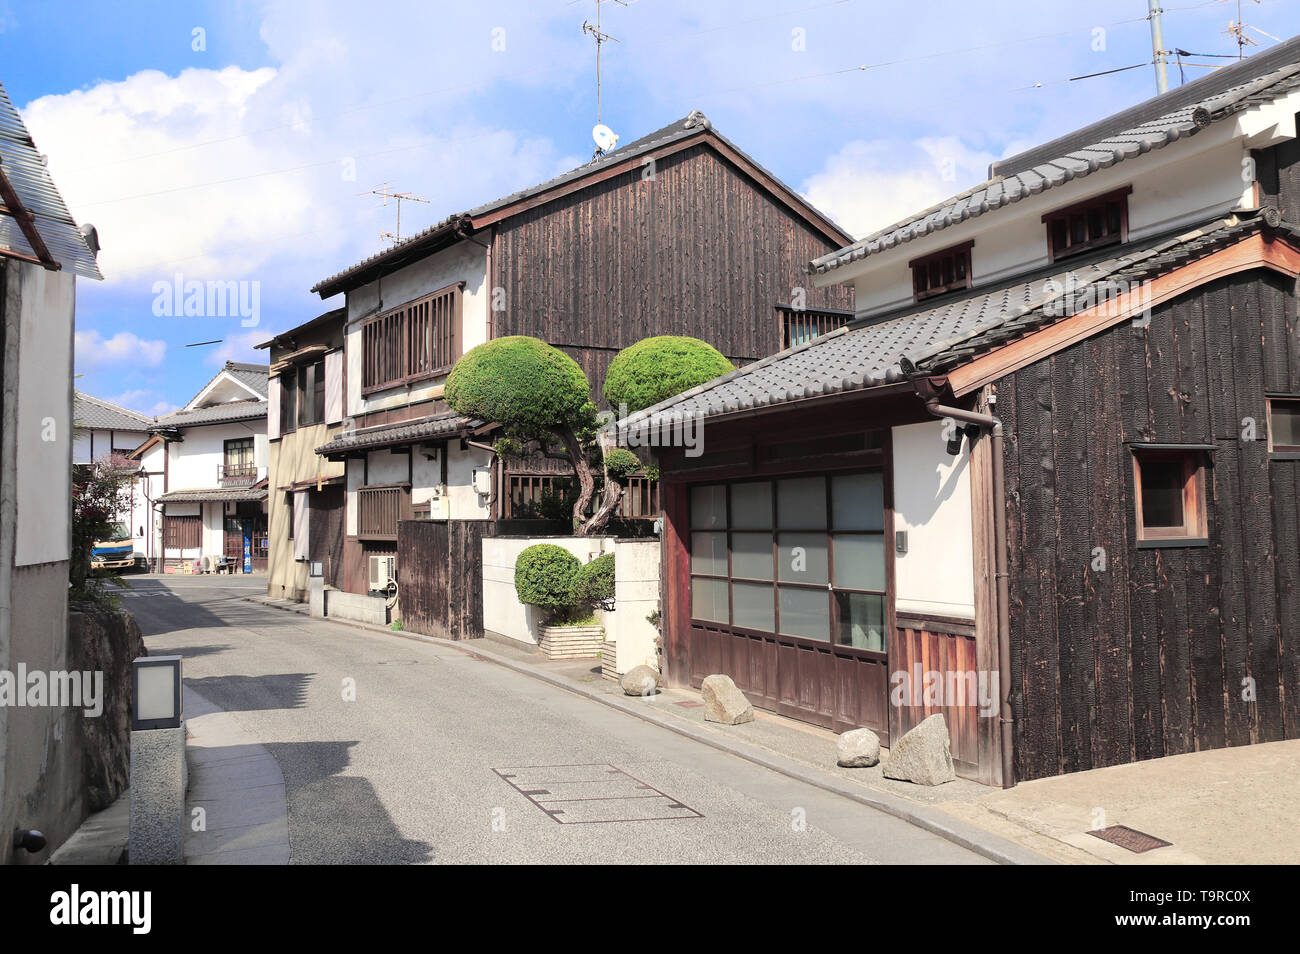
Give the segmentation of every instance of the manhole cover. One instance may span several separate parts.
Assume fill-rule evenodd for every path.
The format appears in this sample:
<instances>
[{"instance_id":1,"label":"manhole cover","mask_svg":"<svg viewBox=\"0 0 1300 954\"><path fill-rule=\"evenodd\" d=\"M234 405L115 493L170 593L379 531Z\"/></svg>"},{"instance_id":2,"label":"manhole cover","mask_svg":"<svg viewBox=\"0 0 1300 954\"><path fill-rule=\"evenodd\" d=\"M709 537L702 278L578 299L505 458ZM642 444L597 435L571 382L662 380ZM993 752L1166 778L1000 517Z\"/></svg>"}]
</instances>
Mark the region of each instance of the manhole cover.
<instances>
[{"instance_id":1,"label":"manhole cover","mask_svg":"<svg viewBox=\"0 0 1300 954\"><path fill-rule=\"evenodd\" d=\"M1143 853L1156 848L1170 846L1171 843L1160 839L1153 836L1122 825L1117 825L1097 830L1092 830L1087 833L1100 839L1117 845L1135 853Z\"/></svg>"},{"instance_id":2,"label":"manhole cover","mask_svg":"<svg viewBox=\"0 0 1300 954\"><path fill-rule=\"evenodd\" d=\"M607 763L532 766L492 769L504 780L559 824L587 824L701 818L702 814L673 797Z\"/></svg>"}]
</instances>

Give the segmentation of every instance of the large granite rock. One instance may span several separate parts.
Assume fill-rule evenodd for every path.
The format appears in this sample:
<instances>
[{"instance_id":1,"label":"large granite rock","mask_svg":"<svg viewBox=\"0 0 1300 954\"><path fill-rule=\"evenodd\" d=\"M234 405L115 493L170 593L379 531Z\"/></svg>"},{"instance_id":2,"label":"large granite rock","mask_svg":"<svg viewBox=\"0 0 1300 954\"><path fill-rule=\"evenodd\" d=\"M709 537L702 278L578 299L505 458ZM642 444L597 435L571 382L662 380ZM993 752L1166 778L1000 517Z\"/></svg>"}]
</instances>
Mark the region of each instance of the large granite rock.
<instances>
[{"instance_id":1,"label":"large granite rock","mask_svg":"<svg viewBox=\"0 0 1300 954\"><path fill-rule=\"evenodd\" d=\"M660 675L650 666L642 664L633 668L623 675L620 680L621 688L627 696L644 696L653 695L657 690Z\"/></svg>"},{"instance_id":2,"label":"large granite rock","mask_svg":"<svg viewBox=\"0 0 1300 954\"><path fill-rule=\"evenodd\" d=\"M731 725L751 722L754 718L753 707L728 675L714 674L704 678L701 689L705 705L705 720Z\"/></svg>"},{"instance_id":3,"label":"large granite rock","mask_svg":"<svg viewBox=\"0 0 1300 954\"><path fill-rule=\"evenodd\" d=\"M891 746L883 768L883 775L888 778L926 785L937 785L953 780L955 775L950 749L949 735L943 714L933 714L906 733Z\"/></svg>"},{"instance_id":4,"label":"large granite rock","mask_svg":"<svg viewBox=\"0 0 1300 954\"><path fill-rule=\"evenodd\" d=\"M873 766L879 763L880 755L880 741L876 733L869 729L861 728L848 731L838 736L837 743L837 762L839 766L852 768Z\"/></svg>"}]
</instances>

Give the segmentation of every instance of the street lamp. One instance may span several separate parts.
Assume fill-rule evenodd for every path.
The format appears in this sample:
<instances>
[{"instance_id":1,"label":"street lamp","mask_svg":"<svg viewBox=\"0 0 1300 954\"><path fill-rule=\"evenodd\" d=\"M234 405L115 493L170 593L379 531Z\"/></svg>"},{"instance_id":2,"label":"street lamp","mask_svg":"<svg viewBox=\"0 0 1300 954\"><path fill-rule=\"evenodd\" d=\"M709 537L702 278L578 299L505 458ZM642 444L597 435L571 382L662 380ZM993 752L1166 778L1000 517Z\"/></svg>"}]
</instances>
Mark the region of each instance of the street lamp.
<instances>
[{"instance_id":1,"label":"street lamp","mask_svg":"<svg viewBox=\"0 0 1300 954\"><path fill-rule=\"evenodd\" d=\"M179 727L182 713L182 657L178 655L138 657L133 662L132 730L174 728Z\"/></svg>"}]
</instances>

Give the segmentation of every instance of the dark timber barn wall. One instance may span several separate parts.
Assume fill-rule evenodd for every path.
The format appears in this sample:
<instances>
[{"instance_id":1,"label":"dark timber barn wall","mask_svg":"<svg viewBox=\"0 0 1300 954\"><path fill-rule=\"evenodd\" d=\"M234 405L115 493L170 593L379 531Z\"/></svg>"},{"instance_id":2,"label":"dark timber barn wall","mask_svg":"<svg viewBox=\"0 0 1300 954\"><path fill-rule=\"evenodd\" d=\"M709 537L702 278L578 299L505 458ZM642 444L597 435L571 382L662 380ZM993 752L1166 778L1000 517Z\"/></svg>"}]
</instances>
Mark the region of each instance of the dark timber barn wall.
<instances>
[{"instance_id":1,"label":"dark timber barn wall","mask_svg":"<svg viewBox=\"0 0 1300 954\"><path fill-rule=\"evenodd\" d=\"M997 385L998 409L1009 437L1006 447L1014 690L1019 694L1015 740L1017 779L1024 780L1203 749L1300 737L1300 518L1300 460L1270 460L1265 430L1265 392L1300 392L1300 346L1293 281L1259 269L1217 280L1156 308L1145 331L1128 321L1003 378ZM1207 456L1208 547L1136 548L1132 454L1125 442L1214 444ZM1258 440L1243 440L1243 418L1257 421ZM1091 569L1097 546L1107 553L1106 571ZM1256 701L1243 699L1243 680L1254 680Z\"/></svg>"},{"instance_id":2,"label":"dark timber barn wall","mask_svg":"<svg viewBox=\"0 0 1300 954\"><path fill-rule=\"evenodd\" d=\"M506 311L492 313L492 337L521 334L536 336L570 353L586 373L598 398L609 362L619 350L651 335L690 335L707 341L739 365L781 350L782 336L776 305L790 303L794 287L805 287L807 308L853 309L853 290L846 288L813 289L803 270L808 262L840 246L772 197L734 165L702 143L656 160L654 181L643 180L640 167L510 218L497 226L492 255L491 287L505 289Z\"/></svg>"}]
</instances>

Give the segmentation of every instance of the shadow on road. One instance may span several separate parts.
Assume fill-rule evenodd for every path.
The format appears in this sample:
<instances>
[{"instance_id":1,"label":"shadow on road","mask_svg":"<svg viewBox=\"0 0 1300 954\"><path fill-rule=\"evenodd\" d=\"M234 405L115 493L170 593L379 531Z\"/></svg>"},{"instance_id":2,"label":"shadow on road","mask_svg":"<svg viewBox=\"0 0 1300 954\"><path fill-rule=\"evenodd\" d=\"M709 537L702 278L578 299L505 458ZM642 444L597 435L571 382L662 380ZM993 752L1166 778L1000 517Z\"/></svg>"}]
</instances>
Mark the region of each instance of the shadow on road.
<instances>
[{"instance_id":1,"label":"shadow on road","mask_svg":"<svg viewBox=\"0 0 1300 954\"><path fill-rule=\"evenodd\" d=\"M251 711L305 708L308 684L315 674L307 673L282 673L253 676L245 675L225 675L216 677L188 678L184 680L186 686L192 688L221 708L227 711Z\"/></svg>"},{"instance_id":2,"label":"shadow on road","mask_svg":"<svg viewBox=\"0 0 1300 954\"><path fill-rule=\"evenodd\" d=\"M356 741L273 743L264 745L278 761L285 778L289 810L293 864L425 864L432 859L432 845L403 837L367 778L340 775L350 762L349 751Z\"/></svg>"}]
</instances>

